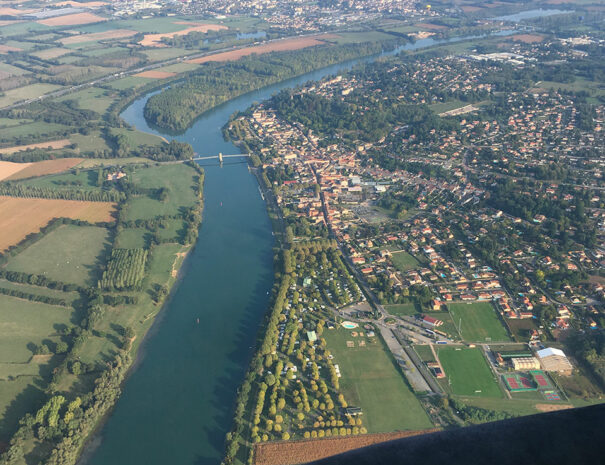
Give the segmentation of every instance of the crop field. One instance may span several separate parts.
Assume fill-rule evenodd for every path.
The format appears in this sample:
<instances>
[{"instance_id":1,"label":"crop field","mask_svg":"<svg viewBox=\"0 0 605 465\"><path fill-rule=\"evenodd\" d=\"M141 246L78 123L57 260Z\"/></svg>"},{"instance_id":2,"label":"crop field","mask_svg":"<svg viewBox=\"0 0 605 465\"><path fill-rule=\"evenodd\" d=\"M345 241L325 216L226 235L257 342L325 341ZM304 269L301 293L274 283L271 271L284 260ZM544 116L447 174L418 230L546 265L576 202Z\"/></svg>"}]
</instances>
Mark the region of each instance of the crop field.
<instances>
[{"instance_id":1,"label":"crop field","mask_svg":"<svg viewBox=\"0 0 605 465\"><path fill-rule=\"evenodd\" d=\"M100 114L104 113L114 100L111 96L106 95L106 93L113 94L112 92L104 89L95 88L93 87L69 94L64 97L57 99L58 101L71 100L76 100L79 108L95 111ZM91 137L88 133L84 138Z\"/></svg>"},{"instance_id":2,"label":"crop field","mask_svg":"<svg viewBox=\"0 0 605 465\"><path fill-rule=\"evenodd\" d=\"M438 356L449 382L444 382L445 387L450 389L453 394L460 395L484 397L502 397L502 393L480 349L476 348L468 348L439 347L436 348Z\"/></svg>"},{"instance_id":3,"label":"crop field","mask_svg":"<svg viewBox=\"0 0 605 465\"><path fill-rule=\"evenodd\" d=\"M87 24L101 22L107 19L92 13L82 12L84 13L79 13L56 17L40 20L36 22L43 25L52 27L59 26L67 26Z\"/></svg>"},{"instance_id":4,"label":"crop field","mask_svg":"<svg viewBox=\"0 0 605 465\"><path fill-rule=\"evenodd\" d=\"M37 143L25 145L9 147L0 149L0 154L11 154L32 149L59 149L64 147L70 144L70 141L67 139L60 139L62 140L57 140Z\"/></svg>"},{"instance_id":5,"label":"crop field","mask_svg":"<svg viewBox=\"0 0 605 465\"><path fill-rule=\"evenodd\" d=\"M368 340L363 348L357 344L353 347L347 347L346 341L357 339L352 337L351 331L340 328L324 332L330 351L334 356L334 363L339 365L342 376L339 383L350 406L360 406L363 410L363 420L369 432L387 432L399 430L418 430L432 427L430 420L419 402L411 391L378 338L372 338L374 342Z\"/></svg>"},{"instance_id":6,"label":"crop field","mask_svg":"<svg viewBox=\"0 0 605 465\"><path fill-rule=\"evenodd\" d=\"M51 174L59 173L67 170L79 164L82 160L81 158L60 158L62 159L46 160L38 162L23 164L22 169L6 178L10 180L24 179L32 177L36 177ZM0 180L2 177L2 164L0 164ZM9 163L7 162L0 162L1 163Z\"/></svg>"},{"instance_id":7,"label":"crop field","mask_svg":"<svg viewBox=\"0 0 605 465\"><path fill-rule=\"evenodd\" d=\"M254 465L291 465L319 460L359 448L392 440L428 433L436 430L414 431L371 434L361 436L301 441L275 442L259 444L255 446Z\"/></svg>"},{"instance_id":8,"label":"crop field","mask_svg":"<svg viewBox=\"0 0 605 465\"><path fill-rule=\"evenodd\" d=\"M158 71L168 72L173 73L181 73L185 72L190 71L197 68L197 65L189 63L179 63L159 68L158 67Z\"/></svg>"},{"instance_id":9,"label":"crop field","mask_svg":"<svg viewBox=\"0 0 605 465\"><path fill-rule=\"evenodd\" d=\"M148 70L150 71L145 71L137 74L134 76L153 79L164 79L176 76L176 73L157 70Z\"/></svg>"},{"instance_id":10,"label":"crop field","mask_svg":"<svg viewBox=\"0 0 605 465\"><path fill-rule=\"evenodd\" d=\"M94 33L75 35L61 39L60 42L66 45L76 44L88 42L93 42L103 40L111 40L130 37L137 34L137 31L125 29L111 29L106 31Z\"/></svg>"},{"instance_id":11,"label":"crop field","mask_svg":"<svg viewBox=\"0 0 605 465\"><path fill-rule=\"evenodd\" d=\"M186 55L191 52L185 49L181 48L173 47L167 48L155 48L147 50L142 51L149 59L149 60L153 62L158 61L162 61L177 57Z\"/></svg>"},{"instance_id":12,"label":"crop field","mask_svg":"<svg viewBox=\"0 0 605 465\"><path fill-rule=\"evenodd\" d=\"M175 22L175 24L184 25L190 25L190 26L174 32L167 32L156 34L146 34L142 40L139 43L144 46L156 46L164 47L165 45L161 42L163 38L171 38L180 35L186 35L192 32L203 32L223 30L228 28L225 26L214 24L204 24L189 22Z\"/></svg>"},{"instance_id":13,"label":"crop field","mask_svg":"<svg viewBox=\"0 0 605 465\"><path fill-rule=\"evenodd\" d=\"M42 83L37 83L10 90L4 92L4 96L0 98L0 107L8 106L19 101L38 97L63 87L59 85Z\"/></svg>"},{"instance_id":14,"label":"crop field","mask_svg":"<svg viewBox=\"0 0 605 465\"><path fill-rule=\"evenodd\" d=\"M64 190L72 190L74 185L77 185L78 189L83 190L93 189L97 191L98 172L93 170L76 171L46 176L25 180L21 182L22 185L40 188L52 189L57 191Z\"/></svg>"},{"instance_id":15,"label":"crop field","mask_svg":"<svg viewBox=\"0 0 605 465\"><path fill-rule=\"evenodd\" d=\"M121 248L138 248L145 247L147 242L146 240L147 236L151 236L151 233L145 229L139 228L122 228L118 233L115 242L115 246Z\"/></svg>"},{"instance_id":16,"label":"crop field","mask_svg":"<svg viewBox=\"0 0 605 465\"><path fill-rule=\"evenodd\" d=\"M9 52L18 52L23 50L23 49L12 46L11 46L0 44L0 54L5 54Z\"/></svg>"},{"instance_id":17,"label":"crop field","mask_svg":"<svg viewBox=\"0 0 605 465\"><path fill-rule=\"evenodd\" d=\"M178 213L179 206L194 206L196 199L192 187L194 183L194 170L186 165L176 164L158 167L140 168L135 171L132 177L134 183L142 187L157 188L165 187L168 191L166 202L147 197L136 197L129 202L126 208L126 218L130 220L154 218L159 215L173 215Z\"/></svg>"},{"instance_id":18,"label":"crop field","mask_svg":"<svg viewBox=\"0 0 605 465\"><path fill-rule=\"evenodd\" d=\"M320 45L324 45L327 43L323 39L332 38L334 35L326 34L310 37L285 39L273 42L226 52L219 53L212 55L198 58L186 61L192 63L198 64L215 61L235 61L242 57L254 54L260 55L273 52L297 50Z\"/></svg>"},{"instance_id":19,"label":"crop field","mask_svg":"<svg viewBox=\"0 0 605 465\"><path fill-rule=\"evenodd\" d=\"M64 55L72 52L73 51L68 49L57 47L53 47L55 48L51 48L31 53L31 55L35 56L41 59L46 60L53 59Z\"/></svg>"},{"instance_id":20,"label":"crop field","mask_svg":"<svg viewBox=\"0 0 605 465\"><path fill-rule=\"evenodd\" d=\"M492 341L496 342L501 341L509 341L510 337L500 321L492 304L488 302L474 302L472 303L460 303L448 304L449 311L453 321L458 325L461 319L461 335L464 340L468 341L479 342Z\"/></svg>"},{"instance_id":21,"label":"crop field","mask_svg":"<svg viewBox=\"0 0 605 465\"><path fill-rule=\"evenodd\" d=\"M109 245L109 234L107 229L98 227L84 226L64 225L46 235L10 260L6 267L8 270L29 273L42 274L53 280L85 286L94 285L99 277L98 266L104 256Z\"/></svg>"},{"instance_id":22,"label":"crop field","mask_svg":"<svg viewBox=\"0 0 605 465\"><path fill-rule=\"evenodd\" d=\"M140 87L149 83L148 79L131 76L129 76L124 78L109 82L108 85L112 88L118 90L123 90L132 88L133 89Z\"/></svg>"},{"instance_id":23,"label":"crop field","mask_svg":"<svg viewBox=\"0 0 605 465\"><path fill-rule=\"evenodd\" d=\"M60 340L56 328L62 325L69 326L74 324L74 308L55 306L29 301L8 296L0 295L0 363L27 363L33 355L31 344L40 344L48 339L54 344ZM0 373L0 378L6 378L7 373Z\"/></svg>"},{"instance_id":24,"label":"crop field","mask_svg":"<svg viewBox=\"0 0 605 465\"><path fill-rule=\"evenodd\" d=\"M27 163L16 163L4 161L0 161L0 180L6 179L27 168L31 164Z\"/></svg>"},{"instance_id":25,"label":"crop field","mask_svg":"<svg viewBox=\"0 0 605 465\"><path fill-rule=\"evenodd\" d=\"M76 151L80 153L85 153L89 152L110 150L110 149L105 140L101 135L99 131L91 131L88 135L74 134L70 135L70 140L77 145ZM111 164L110 159L101 159L102 163L92 162L95 166L99 164ZM88 160L95 160L93 159L85 159Z\"/></svg>"},{"instance_id":26,"label":"crop field","mask_svg":"<svg viewBox=\"0 0 605 465\"><path fill-rule=\"evenodd\" d=\"M9 280L0 279L0 288L4 289L20 291L26 293L58 299L63 299L68 304L70 304L79 297L79 294L75 292L65 292L61 290L57 290L39 286L8 281Z\"/></svg>"},{"instance_id":27,"label":"crop field","mask_svg":"<svg viewBox=\"0 0 605 465\"><path fill-rule=\"evenodd\" d=\"M56 132L68 130L69 127L61 124L53 123L48 123L40 121L38 122L32 122L11 127L11 131L5 131L2 135L7 139L28 136L36 136L41 138L52 137L56 137ZM3 100L0 97L0 102Z\"/></svg>"},{"instance_id":28,"label":"crop field","mask_svg":"<svg viewBox=\"0 0 605 465\"><path fill-rule=\"evenodd\" d=\"M0 229L2 233L0 237L0 250L4 250L9 247L18 243L29 234L37 232L53 218L64 217L92 222L103 222L112 221L112 214L115 208L114 203L102 202L90 202L66 200L20 198L0 196Z\"/></svg>"},{"instance_id":29,"label":"crop field","mask_svg":"<svg viewBox=\"0 0 605 465\"><path fill-rule=\"evenodd\" d=\"M413 256L403 250L398 252L393 252L391 255L391 260L393 264L399 271L404 272L417 267L420 265L418 261Z\"/></svg>"},{"instance_id":30,"label":"crop field","mask_svg":"<svg viewBox=\"0 0 605 465\"><path fill-rule=\"evenodd\" d=\"M13 65L6 63L0 63L0 71L2 71L10 74L11 75L17 76L29 73L28 71Z\"/></svg>"}]
</instances>

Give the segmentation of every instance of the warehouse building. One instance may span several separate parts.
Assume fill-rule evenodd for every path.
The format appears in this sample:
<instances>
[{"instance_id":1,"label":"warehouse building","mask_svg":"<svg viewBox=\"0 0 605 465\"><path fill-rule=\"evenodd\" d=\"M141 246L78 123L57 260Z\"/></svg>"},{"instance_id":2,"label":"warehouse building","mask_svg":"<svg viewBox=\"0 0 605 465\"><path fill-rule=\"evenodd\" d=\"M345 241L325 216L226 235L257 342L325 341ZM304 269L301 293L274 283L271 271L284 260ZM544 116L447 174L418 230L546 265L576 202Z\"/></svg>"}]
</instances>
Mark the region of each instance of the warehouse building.
<instances>
[{"instance_id":1,"label":"warehouse building","mask_svg":"<svg viewBox=\"0 0 605 465\"><path fill-rule=\"evenodd\" d=\"M556 372L569 377L572 373L573 369L572 365L562 350L554 348L548 348L535 352L538 358L542 367L546 371Z\"/></svg>"}]
</instances>

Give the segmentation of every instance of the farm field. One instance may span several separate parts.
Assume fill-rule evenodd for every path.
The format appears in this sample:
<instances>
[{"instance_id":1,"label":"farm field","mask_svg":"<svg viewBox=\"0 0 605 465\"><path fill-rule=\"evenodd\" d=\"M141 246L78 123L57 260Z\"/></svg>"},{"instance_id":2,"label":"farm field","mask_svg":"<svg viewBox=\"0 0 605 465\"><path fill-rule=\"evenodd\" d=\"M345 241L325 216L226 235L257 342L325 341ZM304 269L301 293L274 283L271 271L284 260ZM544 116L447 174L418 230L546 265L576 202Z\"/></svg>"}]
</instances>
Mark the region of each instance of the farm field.
<instances>
[{"instance_id":1,"label":"farm field","mask_svg":"<svg viewBox=\"0 0 605 465\"><path fill-rule=\"evenodd\" d=\"M79 164L83 160L80 158L59 158L61 159L39 161L41 162L28 163L23 169L8 177L9 180L15 180L41 176L63 172Z\"/></svg>"},{"instance_id":2,"label":"farm field","mask_svg":"<svg viewBox=\"0 0 605 465\"><path fill-rule=\"evenodd\" d=\"M48 340L53 348L60 339L56 329L62 325L69 326L74 325L76 316L73 308L54 306L3 295L0 295L0 364L9 363L28 363L33 355L31 343L38 345ZM0 378L4 378L8 374L0 372Z\"/></svg>"},{"instance_id":3,"label":"farm field","mask_svg":"<svg viewBox=\"0 0 605 465\"><path fill-rule=\"evenodd\" d=\"M102 115L113 102L114 98L104 95L111 92L102 89L93 87L72 93L58 99L58 101L71 100L76 100L79 108L80 108L94 111Z\"/></svg>"},{"instance_id":4,"label":"farm field","mask_svg":"<svg viewBox=\"0 0 605 465\"><path fill-rule=\"evenodd\" d=\"M492 304L488 302L475 302L471 303L458 303L448 304L448 308L452 319L458 325L461 318L461 335L464 340L472 342L499 341L509 341L510 337L500 321Z\"/></svg>"},{"instance_id":5,"label":"farm field","mask_svg":"<svg viewBox=\"0 0 605 465\"><path fill-rule=\"evenodd\" d=\"M114 135L122 135L126 138L126 143L130 149L140 148L140 146L160 146L166 143L164 138L155 135L143 132L124 128L112 128L111 133Z\"/></svg>"},{"instance_id":6,"label":"farm field","mask_svg":"<svg viewBox=\"0 0 605 465\"><path fill-rule=\"evenodd\" d=\"M99 276L98 264L105 255L109 246L109 231L103 227L63 225L49 233L17 255L11 258L6 266L6 270L44 275L53 280L85 286L94 286Z\"/></svg>"},{"instance_id":7,"label":"farm field","mask_svg":"<svg viewBox=\"0 0 605 465\"><path fill-rule=\"evenodd\" d=\"M30 149L59 149L64 147L70 144L70 140L66 139L57 140L37 143L32 144L9 147L3 148L0 149L0 154L11 154Z\"/></svg>"},{"instance_id":8,"label":"farm field","mask_svg":"<svg viewBox=\"0 0 605 465\"><path fill-rule=\"evenodd\" d=\"M101 135L99 131L91 131L88 135L76 134L70 135L70 140L77 145L76 150L82 153L101 151L109 151L110 149L105 140ZM111 159L101 159L102 163L108 164L112 163ZM95 163L100 159L86 159Z\"/></svg>"},{"instance_id":9,"label":"farm field","mask_svg":"<svg viewBox=\"0 0 605 465\"><path fill-rule=\"evenodd\" d=\"M78 294L74 292L65 292L61 290L57 290L39 286L27 284L17 283L2 279L0 279L0 288L14 290L16 290L27 293L41 296L45 296L65 300L67 304L71 304L74 300L78 298Z\"/></svg>"},{"instance_id":10,"label":"farm field","mask_svg":"<svg viewBox=\"0 0 605 465\"><path fill-rule=\"evenodd\" d=\"M351 337L351 331L340 328L324 332L328 347L334 356L334 363L339 365L342 376L340 383L341 388L350 405L363 407L363 421L369 432L386 432L400 430L419 430L433 427L430 420L419 402L411 391L384 348L382 341L375 338L375 342L368 341L364 347L359 347L357 343L353 348L347 347L346 341L360 339Z\"/></svg>"},{"instance_id":11,"label":"farm field","mask_svg":"<svg viewBox=\"0 0 605 465\"><path fill-rule=\"evenodd\" d=\"M132 176L133 182L143 187L158 188L165 187L168 191L168 196L165 202L148 197L134 197L127 206L125 212L127 220L146 219L162 215L172 215L177 214L180 207L194 206L196 199L192 189L194 182L194 174L190 168L181 164L174 164L157 167L143 168L136 169Z\"/></svg>"},{"instance_id":12,"label":"farm field","mask_svg":"<svg viewBox=\"0 0 605 465\"><path fill-rule=\"evenodd\" d=\"M16 163L4 161L0 161L0 180L6 179L27 168L31 164L27 163Z\"/></svg>"},{"instance_id":13,"label":"farm field","mask_svg":"<svg viewBox=\"0 0 605 465\"><path fill-rule=\"evenodd\" d=\"M39 138L49 138L54 136L56 137L57 132L70 131L69 127L61 124L53 123L48 123L40 121L13 126L10 130L1 135L6 139L12 140L21 137L35 136Z\"/></svg>"},{"instance_id":14,"label":"farm field","mask_svg":"<svg viewBox=\"0 0 605 465\"><path fill-rule=\"evenodd\" d=\"M155 34L146 34L144 37L139 43L144 46L166 47L162 42L162 38L171 38L180 35L186 35L192 32L203 32L223 30L228 28L225 26L214 24L205 24L181 21L181 22L176 21L174 23L185 27L180 30Z\"/></svg>"},{"instance_id":15,"label":"farm field","mask_svg":"<svg viewBox=\"0 0 605 465\"><path fill-rule=\"evenodd\" d=\"M45 393L39 386L44 385L45 381L39 376L21 376L12 380L0 380L0 441L8 442L12 434L16 429L23 413L40 407L46 397Z\"/></svg>"},{"instance_id":16,"label":"farm field","mask_svg":"<svg viewBox=\"0 0 605 465\"><path fill-rule=\"evenodd\" d=\"M104 202L92 202L49 199L34 199L0 196L0 229L2 233L0 237L0 250L4 250L10 246L15 245L31 233L37 232L51 220L60 217L64 217L92 222L102 222L113 221L112 214L115 207L114 203Z\"/></svg>"},{"instance_id":17,"label":"farm field","mask_svg":"<svg viewBox=\"0 0 605 465\"><path fill-rule=\"evenodd\" d=\"M53 47L55 48L50 48L43 50L31 53L31 55L35 56L41 59L46 60L53 59L64 55L72 52L72 50L58 47Z\"/></svg>"},{"instance_id":18,"label":"farm field","mask_svg":"<svg viewBox=\"0 0 605 465\"><path fill-rule=\"evenodd\" d=\"M157 70L151 70L149 71L145 71L137 74L134 76L152 79L163 79L170 78L176 76L176 73Z\"/></svg>"},{"instance_id":19,"label":"farm field","mask_svg":"<svg viewBox=\"0 0 605 465\"><path fill-rule=\"evenodd\" d=\"M45 19L37 21L38 23L43 25L52 27L59 26L66 26L86 24L99 22L106 21L106 18L90 13L85 12L83 13L77 13L69 15L62 16Z\"/></svg>"},{"instance_id":20,"label":"farm field","mask_svg":"<svg viewBox=\"0 0 605 465\"><path fill-rule=\"evenodd\" d=\"M441 384L455 395L460 395L484 397L502 397L502 393L480 349L476 348L468 348L438 347L437 355L442 365L449 382L446 381Z\"/></svg>"},{"instance_id":21,"label":"farm field","mask_svg":"<svg viewBox=\"0 0 605 465\"><path fill-rule=\"evenodd\" d=\"M89 170L83 171L76 171L65 173L24 180L21 184L28 186L51 189L59 191L62 190L71 190L75 184L77 184L78 189L98 189L97 185L98 175L97 171Z\"/></svg>"},{"instance_id":22,"label":"farm field","mask_svg":"<svg viewBox=\"0 0 605 465\"><path fill-rule=\"evenodd\" d=\"M18 88L5 91L3 97L0 97L0 107L4 107L23 100L36 98L37 97L51 92L63 87L59 85L42 83L35 83L37 84L32 84Z\"/></svg>"},{"instance_id":23,"label":"farm field","mask_svg":"<svg viewBox=\"0 0 605 465\"><path fill-rule=\"evenodd\" d=\"M81 34L61 39L59 41L65 45L75 44L105 40L112 40L122 38L130 37L137 34L137 31L125 29L112 29L110 30L101 32L86 34Z\"/></svg>"},{"instance_id":24,"label":"farm field","mask_svg":"<svg viewBox=\"0 0 605 465\"><path fill-rule=\"evenodd\" d=\"M391 256L391 260L393 264L399 271L404 272L417 267L420 265L418 261L413 256L408 253L404 251L399 251L397 252L392 252Z\"/></svg>"},{"instance_id":25,"label":"farm field","mask_svg":"<svg viewBox=\"0 0 605 465\"><path fill-rule=\"evenodd\" d=\"M186 61L189 63L199 64L214 61L235 61L242 57L254 54L264 54L272 52L297 50L326 44L325 40L335 37L330 34L324 34L311 37L285 39L271 43L254 46L226 52L219 53Z\"/></svg>"},{"instance_id":26,"label":"farm field","mask_svg":"<svg viewBox=\"0 0 605 465\"><path fill-rule=\"evenodd\" d=\"M162 61L177 57L186 55L191 52L185 49L181 48L173 47L168 48L158 48L146 50L145 49L142 53L146 55L151 61ZM177 66L182 64L181 62L177 65L172 66Z\"/></svg>"},{"instance_id":27,"label":"farm field","mask_svg":"<svg viewBox=\"0 0 605 465\"><path fill-rule=\"evenodd\" d=\"M333 438L305 441L273 442L255 445L255 465L291 465L318 460L359 448L392 440L428 433L437 430L426 430L428 431L383 433L379 434L369 434L361 436L344 438Z\"/></svg>"}]
</instances>

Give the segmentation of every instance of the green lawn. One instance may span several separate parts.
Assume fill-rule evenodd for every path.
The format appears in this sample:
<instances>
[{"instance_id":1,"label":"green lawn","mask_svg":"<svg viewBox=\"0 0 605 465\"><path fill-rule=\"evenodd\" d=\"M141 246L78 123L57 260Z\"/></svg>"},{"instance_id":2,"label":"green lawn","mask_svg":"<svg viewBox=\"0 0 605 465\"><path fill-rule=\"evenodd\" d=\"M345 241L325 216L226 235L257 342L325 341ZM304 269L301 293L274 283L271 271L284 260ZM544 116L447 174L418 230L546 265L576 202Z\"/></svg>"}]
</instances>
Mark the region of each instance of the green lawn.
<instances>
[{"instance_id":1,"label":"green lawn","mask_svg":"<svg viewBox=\"0 0 605 465\"><path fill-rule=\"evenodd\" d=\"M341 328L323 332L330 350L334 356L334 363L339 365L342 376L339 383L349 405L363 407L363 421L370 433L400 430L417 430L433 427L426 413L394 365L380 340L373 343L368 341L365 347L348 348L345 341L360 339L350 337L350 331Z\"/></svg>"},{"instance_id":2,"label":"green lawn","mask_svg":"<svg viewBox=\"0 0 605 465\"><path fill-rule=\"evenodd\" d=\"M192 206L197 202L192 187L194 183L195 171L189 166L182 164L172 164L174 165L155 166L147 168L137 168L132 177L133 182L143 187L154 188L164 187L168 189L168 197L166 201L162 201L148 197L140 196L129 201L126 207L126 219L131 220L153 218L160 215L174 215L178 213L181 206Z\"/></svg>"},{"instance_id":3,"label":"green lawn","mask_svg":"<svg viewBox=\"0 0 605 465\"><path fill-rule=\"evenodd\" d=\"M444 386L454 394L461 395L484 397L502 397L502 393L480 349L474 348L439 347L437 354L450 384L443 382Z\"/></svg>"},{"instance_id":4,"label":"green lawn","mask_svg":"<svg viewBox=\"0 0 605 465\"><path fill-rule=\"evenodd\" d=\"M413 348L423 362L430 362L435 361L435 357L434 357L430 347L429 345L414 345Z\"/></svg>"},{"instance_id":5,"label":"green lawn","mask_svg":"<svg viewBox=\"0 0 605 465\"><path fill-rule=\"evenodd\" d=\"M404 272L417 267L420 265L418 261L415 257L404 251L397 252L393 252L391 255L391 260L393 264L399 271Z\"/></svg>"},{"instance_id":6,"label":"green lawn","mask_svg":"<svg viewBox=\"0 0 605 465\"><path fill-rule=\"evenodd\" d=\"M495 341L509 341L510 337L500 321L492 304L488 302L474 302L470 303L458 303L448 304L449 311L454 322L458 327L461 318L461 334L464 340L476 342Z\"/></svg>"},{"instance_id":7,"label":"green lawn","mask_svg":"<svg viewBox=\"0 0 605 465\"><path fill-rule=\"evenodd\" d=\"M404 316L413 316L416 314L421 312L420 306L415 303L407 303L403 304L399 304L389 305L384 306L388 313L395 315Z\"/></svg>"},{"instance_id":8,"label":"green lawn","mask_svg":"<svg viewBox=\"0 0 605 465\"><path fill-rule=\"evenodd\" d=\"M11 259L6 266L7 270L46 275L50 279L86 286L95 285L99 274L99 266L109 245L109 233L107 229L98 227L86 226L63 225L45 236Z\"/></svg>"}]
</instances>

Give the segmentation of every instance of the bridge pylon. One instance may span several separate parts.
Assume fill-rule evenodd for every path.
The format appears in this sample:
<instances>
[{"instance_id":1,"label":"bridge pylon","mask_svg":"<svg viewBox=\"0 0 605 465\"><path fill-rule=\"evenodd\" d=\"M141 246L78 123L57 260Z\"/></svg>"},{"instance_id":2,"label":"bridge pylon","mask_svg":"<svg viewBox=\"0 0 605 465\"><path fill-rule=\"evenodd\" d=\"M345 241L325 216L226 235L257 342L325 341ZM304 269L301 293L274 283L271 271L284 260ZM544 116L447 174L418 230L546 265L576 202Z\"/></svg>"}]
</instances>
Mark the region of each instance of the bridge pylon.
<instances>
[{"instance_id":1,"label":"bridge pylon","mask_svg":"<svg viewBox=\"0 0 605 465\"><path fill-rule=\"evenodd\" d=\"M219 161L221 165L223 162L223 156L222 152L219 152Z\"/></svg>"}]
</instances>

